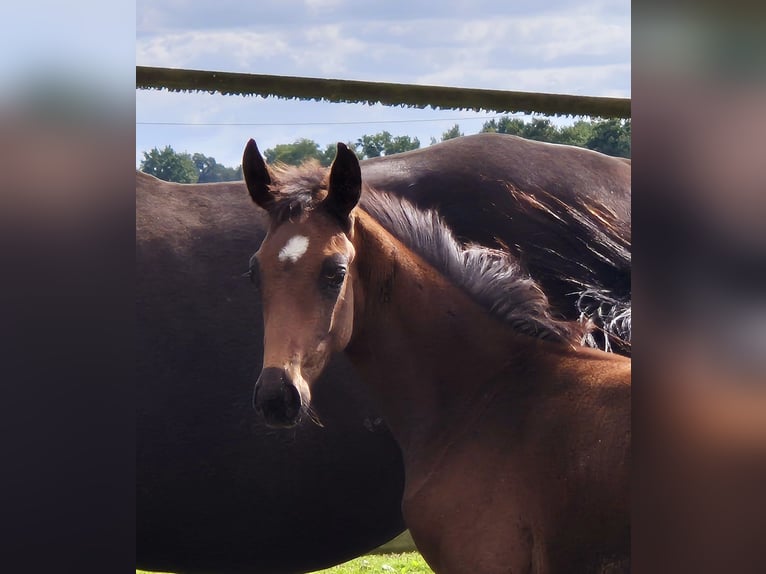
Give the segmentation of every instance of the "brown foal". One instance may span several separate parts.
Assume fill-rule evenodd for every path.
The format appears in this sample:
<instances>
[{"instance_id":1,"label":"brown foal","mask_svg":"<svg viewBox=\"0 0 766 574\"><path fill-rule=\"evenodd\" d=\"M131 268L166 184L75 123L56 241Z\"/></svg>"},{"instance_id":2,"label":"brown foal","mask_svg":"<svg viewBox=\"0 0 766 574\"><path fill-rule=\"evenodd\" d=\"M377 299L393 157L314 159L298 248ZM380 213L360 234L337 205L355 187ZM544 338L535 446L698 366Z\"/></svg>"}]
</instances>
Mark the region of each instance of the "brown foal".
<instances>
[{"instance_id":1,"label":"brown foal","mask_svg":"<svg viewBox=\"0 0 766 574\"><path fill-rule=\"evenodd\" d=\"M553 318L544 295L506 252L458 244L436 215L387 196L358 207L364 187L357 157L341 143L329 174L317 166L270 171L251 139L244 152L243 171L252 199L270 214L270 230L250 264L260 281L264 315L264 364L254 392L255 408L272 427L292 427L306 417L322 418L311 410L311 388L333 352L345 352L373 392L402 452L405 467L404 516L419 550L436 573L595 572L609 565L624 566L629 555L630 359L578 346L583 327Z\"/></svg>"}]
</instances>

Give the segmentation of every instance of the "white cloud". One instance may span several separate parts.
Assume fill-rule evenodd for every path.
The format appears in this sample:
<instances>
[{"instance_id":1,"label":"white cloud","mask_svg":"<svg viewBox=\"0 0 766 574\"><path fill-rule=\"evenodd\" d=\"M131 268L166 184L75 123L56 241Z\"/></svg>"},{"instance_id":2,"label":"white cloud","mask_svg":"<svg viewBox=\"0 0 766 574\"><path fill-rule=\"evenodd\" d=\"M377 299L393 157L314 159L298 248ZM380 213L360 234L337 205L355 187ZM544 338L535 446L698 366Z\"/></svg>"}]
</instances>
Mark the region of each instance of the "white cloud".
<instances>
[{"instance_id":1,"label":"white cloud","mask_svg":"<svg viewBox=\"0 0 766 574\"><path fill-rule=\"evenodd\" d=\"M544 92L625 97L630 95L630 4L625 0L521 0L512 3L493 0L444 0L437 5L400 0L372 4L345 0L282 0L250 2L219 0L215 3L178 0L139 0L137 6L136 62L140 65L176 67L268 74L308 76ZM469 116L465 113L276 100L199 94L136 93L137 121L255 123L259 126L177 127L137 126L137 151L170 144L178 151L202 152L230 165L237 164L247 137L256 137L262 150L306 136L320 143L354 140L364 134L385 130L418 137L424 145L450 127L454 122L352 125L339 123L349 121L419 119ZM466 134L480 130L481 120L467 123ZM310 125L319 122L340 122L333 125Z\"/></svg>"},{"instance_id":2,"label":"white cloud","mask_svg":"<svg viewBox=\"0 0 766 574\"><path fill-rule=\"evenodd\" d=\"M352 71L349 66L355 55L365 50L366 46L362 41L344 34L342 27L338 25L324 25L306 29L304 38L305 44L299 47L293 46L290 55L291 60L295 63L299 70L307 71L307 75L315 76L338 77L348 76Z\"/></svg>"},{"instance_id":3,"label":"white cloud","mask_svg":"<svg viewBox=\"0 0 766 574\"><path fill-rule=\"evenodd\" d=\"M510 70L503 68L483 68L471 70L460 64L417 78L419 83L431 85L462 86L490 89L503 89L511 91L522 91L601 96L629 97L630 84L616 84L630 72L629 64L620 64L605 66L592 66L533 68ZM602 88L606 82L615 86L609 90Z\"/></svg>"},{"instance_id":4,"label":"white cloud","mask_svg":"<svg viewBox=\"0 0 766 574\"><path fill-rule=\"evenodd\" d=\"M535 86L509 86L507 81L486 85L486 80L502 77L492 71L505 69L512 73L521 70L572 67L594 69L630 63L629 14L621 19L609 16L604 19L582 7L567 10L494 16L478 13L472 17L460 18L443 10L429 18L338 18L332 23L300 16L283 26L261 26L159 33L140 37L137 42L137 60L138 64L288 75L323 76L398 82L434 82L434 78L449 78L449 85L487 87L498 89L543 89ZM341 4L339 0L305 0L314 8L326 11ZM483 76L484 82L477 86L476 80ZM610 76L596 73L601 79Z\"/></svg>"},{"instance_id":5,"label":"white cloud","mask_svg":"<svg viewBox=\"0 0 766 574\"><path fill-rule=\"evenodd\" d=\"M254 64L287 55L290 50L285 41L277 34L269 34L238 30L193 31L167 34L137 40L136 45L136 60L139 65L181 68L185 67L200 68L204 65L213 64L209 69L225 71L250 71Z\"/></svg>"}]
</instances>

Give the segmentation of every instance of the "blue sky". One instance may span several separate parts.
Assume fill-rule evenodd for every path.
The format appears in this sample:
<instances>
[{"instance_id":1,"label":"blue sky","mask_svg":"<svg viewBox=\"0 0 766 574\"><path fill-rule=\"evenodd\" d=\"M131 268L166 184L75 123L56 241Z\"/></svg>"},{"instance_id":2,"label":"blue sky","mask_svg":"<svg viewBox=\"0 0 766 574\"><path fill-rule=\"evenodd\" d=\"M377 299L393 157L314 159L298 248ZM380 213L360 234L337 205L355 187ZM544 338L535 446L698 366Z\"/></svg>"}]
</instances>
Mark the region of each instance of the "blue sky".
<instances>
[{"instance_id":1,"label":"blue sky","mask_svg":"<svg viewBox=\"0 0 766 574\"><path fill-rule=\"evenodd\" d=\"M514 2L449 0L438 3L391 1L376 3L342 0L272 0L243 3L239 1L139 0L136 5L136 64L225 71L619 97L630 97L630 3L625 0L589 0L571 1L523 0ZM278 100L270 98L136 91L136 163L148 149L170 145L178 152L203 153L230 167L240 163L245 142L252 136L263 150L301 138L311 138L322 146L386 130L395 135L411 135L425 145L458 122L464 134L475 133L492 114L442 110ZM160 122L188 124L167 127Z\"/></svg>"}]
</instances>

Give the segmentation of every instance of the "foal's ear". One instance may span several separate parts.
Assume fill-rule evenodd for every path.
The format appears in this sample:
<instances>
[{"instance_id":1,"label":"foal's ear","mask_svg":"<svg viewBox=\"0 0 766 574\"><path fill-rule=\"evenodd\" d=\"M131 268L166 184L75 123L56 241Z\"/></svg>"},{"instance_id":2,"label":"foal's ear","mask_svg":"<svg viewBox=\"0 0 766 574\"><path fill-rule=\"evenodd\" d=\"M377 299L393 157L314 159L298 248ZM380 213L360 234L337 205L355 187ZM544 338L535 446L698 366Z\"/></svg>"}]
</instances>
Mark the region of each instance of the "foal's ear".
<instances>
[{"instance_id":1,"label":"foal's ear","mask_svg":"<svg viewBox=\"0 0 766 574\"><path fill-rule=\"evenodd\" d=\"M355 153L342 143L338 143L336 156L330 169L329 188L328 195L324 202L325 207L334 214L342 218L347 218L360 199L362 182L359 161Z\"/></svg>"},{"instance_id":2,"label":"foal's ear","mask_svg":"<svg viewBox=\"0 0 766 574\"><path fill-rule=\"evenodd\" d=\"M267 167L260 153L254 140L250 138L244 151L242 166L243 173L246 184L251 197L255 203L264 209L269 210L274 204L274 197L269 187L271 180Z\"/></svg>"}]
</instances>

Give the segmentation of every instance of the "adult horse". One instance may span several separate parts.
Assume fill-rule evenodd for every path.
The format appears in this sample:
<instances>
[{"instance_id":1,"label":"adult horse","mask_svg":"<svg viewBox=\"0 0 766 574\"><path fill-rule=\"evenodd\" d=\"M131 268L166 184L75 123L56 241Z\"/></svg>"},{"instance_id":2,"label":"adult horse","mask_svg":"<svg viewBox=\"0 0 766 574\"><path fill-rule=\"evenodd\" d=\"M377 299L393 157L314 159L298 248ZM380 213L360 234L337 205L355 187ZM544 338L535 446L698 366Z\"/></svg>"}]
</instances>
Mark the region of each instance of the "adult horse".
<instances>
[{"instance_id":1,"label":"adult horse","mask_svg":"<svg viewBox=\"0 0 766 574\"><path fill-rule=\"evenodd\" d=\"M568 319L590 318L597 328L588 338L587 344L629 355L631 326L631 161L576 147L538 142L504 134L476 134L403 154L367 160L361 164L365 181L370 187L407 198L419 208L436 210L460 240L508 249L543 288L557 313Z\"/></svg>"},{"instance_id":2,"label":"adult horse","mask_svg":"<svg viewBox=\"0 0 766 574\"><path fill-rule=\"evenodd\" d=\"M404 528L400 509L403 475L400 451L345 357L336 357L316 384L314 402L327 428L308 424L287 432L270 431L254 418L250 401L251 388L262 360L262 318L249 281L241 278L246 259L265 236L267 218L253 207L243 182L190 185L166 183L140 172L136 174L137 310L138 328L137 379L137 566L179 572L296 572L342 561L386 541ZM630 170L625 162L586 150L531 142L513 137L486 134L461 138L405 154L361 162L364 178L378 187L440 210L465 239L507 244L522 253L536 277L551 276L548 286L561 286L550 298L562 301L560 314L577 317L577 296L569 295L581 282L617 292L630 277L630 258L614 246L629 241ZM618 224L598 227L600 220L575 207L592 204L594 213L614 213ZM556 269L570 260L573 272L556 278ZM528 235L516 233L517 224L528 230ZM304 541L297 549L293 539Z\"/></svg>"},{"instance_id":3,"label":"adult horse","mask_svg":"<svg viewBox=\"0 0 766 574\"><path fill-rule=\"evenodd\" d=\"M355 154L341 143L329 174L315 166L270 172L251 139L242 163L250 195L270 216L269 232L249 264L261 287L264 323L264 365L254 389L253 404L269 426L291 428L308 417L318 420L311 407L313 385L332 355L343 350L374 395L402 452L405 472L402 510L419 550L437 573L592 572L629 556L630 359L580 346L582 325L554 319L544 293L506 252L477 246L462 247L433 212L418 211L405 200L370 194L363 208L356 208L363 191L362 172Z\"/></svg>"}]
</instances>

